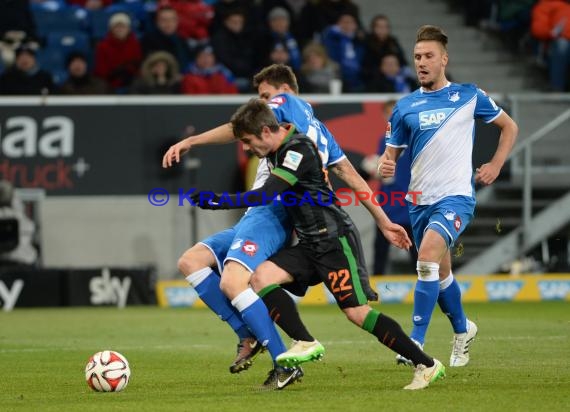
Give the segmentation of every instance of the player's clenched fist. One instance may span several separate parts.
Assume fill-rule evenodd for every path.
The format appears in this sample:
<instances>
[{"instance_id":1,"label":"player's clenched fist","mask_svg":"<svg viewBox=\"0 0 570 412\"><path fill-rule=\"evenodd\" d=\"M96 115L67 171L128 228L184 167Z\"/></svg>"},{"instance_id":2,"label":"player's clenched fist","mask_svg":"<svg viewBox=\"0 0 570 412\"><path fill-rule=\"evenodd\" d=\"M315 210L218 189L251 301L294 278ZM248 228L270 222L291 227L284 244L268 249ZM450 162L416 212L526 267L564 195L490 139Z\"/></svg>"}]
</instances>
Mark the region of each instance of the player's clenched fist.
<instances>
[{"instance_id":1,"label":"player's clenched fist","mask_svg":"<svg viewBox=\"0 0 570 412\"><path fill-rule=\"evenodd\" d=\"M385 153L379 158L378 162L377 173L383 178L389 178L394 176L396 167L396 163L393 159L392 160L388 154L389 153Z\"/></svg>"}]
</instances>

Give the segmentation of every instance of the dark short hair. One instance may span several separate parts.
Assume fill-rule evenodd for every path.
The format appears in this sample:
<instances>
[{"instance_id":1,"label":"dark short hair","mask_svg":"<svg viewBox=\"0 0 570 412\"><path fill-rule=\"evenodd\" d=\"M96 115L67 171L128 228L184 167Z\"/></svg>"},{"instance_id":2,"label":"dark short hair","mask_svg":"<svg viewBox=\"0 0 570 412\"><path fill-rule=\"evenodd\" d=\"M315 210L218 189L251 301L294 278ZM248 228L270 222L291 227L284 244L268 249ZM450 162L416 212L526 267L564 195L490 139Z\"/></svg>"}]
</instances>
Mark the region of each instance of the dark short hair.
<instances>
[{"instance_id":1,"label":"dark short hair","mask_svg":"<svg viewBox=\"0 0 570 412\"><path fill-rule=\"evenodd\" d=\"M416 39L416 43L423 41L435 41L440 43L445 51L447 51L448 38L445 32L439 27L431 25L424 25L419 28L417 32Z\"/></svg>"},{"instance_id":2,"label":"dark short hair","mask_svg":"<svg viewBox=\"0 0 570 412\"><path fill-rule=\"evenodd\" d=\"M383 20L387 21L390 26L390 21L388 17L384 14L376 14L372 19L370 23L370 28L369 26L370 32L372 32L377 21Z\"/></svg>"},{"instance_id":3,"label":"dark short hair","mask_svg":"<svg viewBox=\"0 0 570 412\"><path fill-rule=\"evenodd\" d=\"M253 86L256 90L262 82L266 82L277 89L284 84L287 84L297 95L299 92L298 82L292 68L283 64L273 64L264 68L253 77Z\"/></svg>"},{"instance_id":4,"label":"dark short hair","mask_svg":"<svg viewBox=\"0 0 570 412\"><path fill-rule=\"evenodd\" d=\"M232 126L234 137L238 140L246 134L252 134L260 138L263 127L268 126L272 132L276 132L279 128L279 125L272 111L264 100L257 98L253 98L243 105L235 112L230 121Z\"/></svg>"},{"instance_id":5,"label":"dark short hair","mask_svg":"<svg viewBox=\"0 0 570 412\"><path fill-rule=\"evenodd\" d=\"M66 67L70 67L69 66L73 60L78 59L82 60L86 63L88 63L87 57L84 52L78 51L73 51L68 54L68 55L66 59Z\"/></svg>"},{"instance_id":6,"label":"dark short hair","mask_svg":"<svg viewBox=\"0 0 570 412\"><path fill-rule=\"evenodd\" d=\"M16 48L15 52L15 56L18 56L23 53L28 53L34 56L38 55L37 54L38 48L37 44L31 43L24 43L22 44Z\"/></svg>"}]
</instances>

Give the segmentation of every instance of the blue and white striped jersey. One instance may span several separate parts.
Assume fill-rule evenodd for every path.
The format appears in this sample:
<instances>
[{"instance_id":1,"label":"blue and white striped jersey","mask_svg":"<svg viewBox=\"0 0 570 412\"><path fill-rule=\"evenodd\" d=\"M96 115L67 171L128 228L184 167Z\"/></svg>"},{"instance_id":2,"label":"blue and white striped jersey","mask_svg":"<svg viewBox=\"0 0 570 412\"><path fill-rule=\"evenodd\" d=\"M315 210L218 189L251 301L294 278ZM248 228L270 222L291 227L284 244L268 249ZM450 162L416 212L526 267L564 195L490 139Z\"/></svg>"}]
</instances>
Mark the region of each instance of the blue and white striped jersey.
<instances>
[{"instance_id":1,"label":"blue and white striped jersey","mask_svg":"<svg viewBox=\"0 0 570 412\"><path fill-rule=\"evenodd\" d=\"M426 92L421 88L398 101L393 111L386 136L386 145L398 148L409 148L412 157L411 176L409 192L421 192L416 199L419 205L433 204L447 196L459 195L473 197L475 193L474 186L472 160L475 126L475 118L480 118L488 123L494 121L503 111L486 93L472 84L463 84L449 83L438 91ZM412 196L408 195L408 200L412 201Z\"/></svg>"}]
</instances>

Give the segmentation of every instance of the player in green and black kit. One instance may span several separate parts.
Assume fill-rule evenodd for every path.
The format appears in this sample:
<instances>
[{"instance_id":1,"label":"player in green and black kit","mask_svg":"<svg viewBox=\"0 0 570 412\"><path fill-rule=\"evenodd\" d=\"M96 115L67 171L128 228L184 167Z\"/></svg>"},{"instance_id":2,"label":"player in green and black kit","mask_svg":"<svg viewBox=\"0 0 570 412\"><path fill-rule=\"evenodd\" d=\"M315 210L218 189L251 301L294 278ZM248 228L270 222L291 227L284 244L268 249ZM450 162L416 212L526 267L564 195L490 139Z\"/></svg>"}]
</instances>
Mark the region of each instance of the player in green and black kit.
<instances>
[{"instance_id":1,"label":"player in green and black kit","mask_svg":"<svg viewBox=\"0 0 570 412\"><path fill-rule=\"evenodd\" d=\"M267 158L272 166L271 175L263 186L247 195L247 202L251 205L268 203L278 193L290 216L299 239L298 245L283 249L258 267L251 280L252 286L262 295L269 292L279 284L301 290L318 283L323 282L335 297L338 305L350 321L377 337L380 342L394 351L412 361L416 367L413 380L405 389L420 389L445 376L445 368L439 361L430 357L414 344L397 322L369 307L358 270L363 258L358 246L358 232L349 216L340 206L330 187L318 150L307 136L297 133L291 124L279 125L266 103L258 99L253 99L238 110L231 119L234 135L242 141L245 150L249 150L259 158ZM211 193L198 192L191 197L200 207L208 209L222 209L243 207L243 199L238 199L238 195L215 195ZM295 346L276 358L278 363L290 366L306 361L302 355L303 348Z\"/></svg>"}]
</instances>

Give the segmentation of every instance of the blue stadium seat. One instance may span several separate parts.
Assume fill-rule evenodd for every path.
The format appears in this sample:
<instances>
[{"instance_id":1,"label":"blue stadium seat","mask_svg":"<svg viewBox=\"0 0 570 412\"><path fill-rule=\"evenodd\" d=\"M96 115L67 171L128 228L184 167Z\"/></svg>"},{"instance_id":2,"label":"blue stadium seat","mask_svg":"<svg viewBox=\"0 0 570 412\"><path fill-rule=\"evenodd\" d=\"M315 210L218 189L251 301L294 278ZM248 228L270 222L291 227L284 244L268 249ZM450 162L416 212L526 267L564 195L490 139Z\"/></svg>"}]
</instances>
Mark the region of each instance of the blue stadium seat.
<instances>
[{"instance_id":1,"label":"blue stadium seat","mask_svg":"<svg viewBox=\"0 0 570 412\"><path fill-rule=\"evenodd\" d=\"M104 37L108 30L108 22L111 16L103 10L97 10L91 12L89 17L90 19L90 30L92 38L98 40Z\"/></svg>"},{"instance_id":2,"label":"blue stadium seat","mask_svg":"<svg viewBox=\"0 0 570 412\"><path fill-rule=\"evenodd\" d=\"M52 11L48 11L40 9L32 9L32 13L36 24L38 36L44 39L50 32L59 31L78 31L86 29L88 23L87 14L84 10L73 8L65 9Z\"/></svg>"},{"instance_id":3,"label":"blue stadium seat","mask_svg":"<svg viewBox=\"0 0 570 412\"><path fill-rule=\"evenodd\" d=\"M59 48L43 48L38 51L37 56L37 61L40 68L51 73L53 79L56 84L61 84L67 77L67 71L65 66L66 60L66 55L65 51Z\"/></svg>"},{"instance_id":4,"label":"blue stadium seat","mask_svg":"<svg viewBox=\"0 0 570 412\"><path fill-rule=\"evenodd\" d=\"M87 55L90 53L91 49L90 39L88 35L81 31L65 31L63 32L53 32L48 34L47 37L46 46L51 49L59 49L63 51L66 57L71 51L79 51Z\"/></svg>"}]
</instances>

